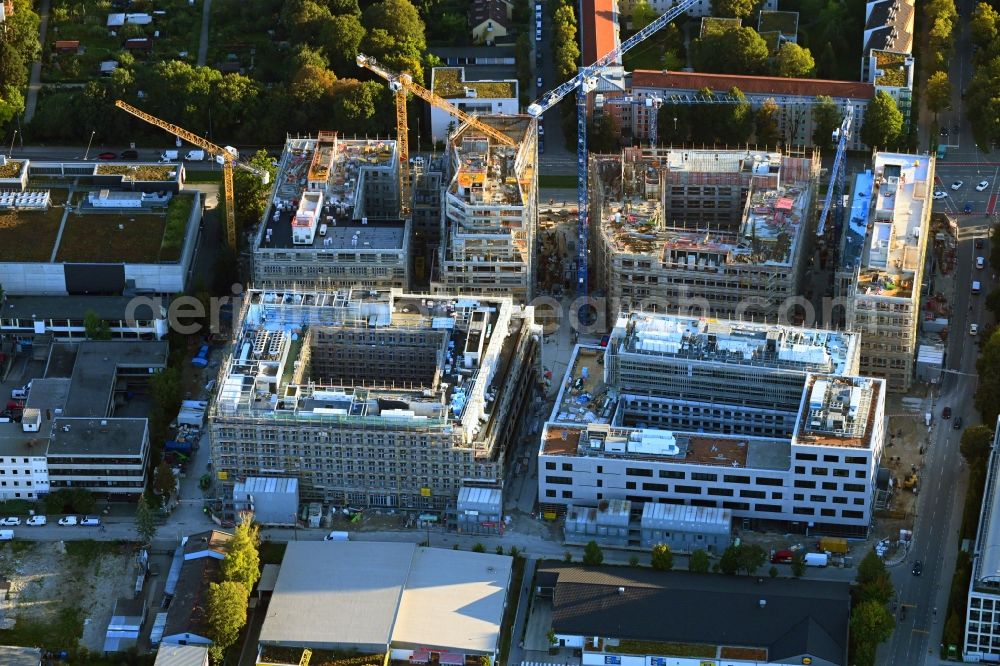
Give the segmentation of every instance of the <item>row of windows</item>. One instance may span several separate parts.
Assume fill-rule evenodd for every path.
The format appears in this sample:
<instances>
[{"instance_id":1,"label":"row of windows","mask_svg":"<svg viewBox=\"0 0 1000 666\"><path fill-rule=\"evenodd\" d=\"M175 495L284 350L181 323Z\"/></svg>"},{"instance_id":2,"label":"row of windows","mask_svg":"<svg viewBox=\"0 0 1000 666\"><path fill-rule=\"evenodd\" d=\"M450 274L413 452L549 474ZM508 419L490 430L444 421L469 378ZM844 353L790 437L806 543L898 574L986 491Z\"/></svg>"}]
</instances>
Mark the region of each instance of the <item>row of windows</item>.
<instances>
[{"instance_id":1,"label":"row of windows","mask_svg":"<svg viewBox=\"0 0 1000 666\"><path fill-rule=\"evenodd\" d=\"M845 456L842 461L846 464L854 464L867 465L868 459L864 456ZM818 454L811 453L807 453L799 451L795 455L795 460L806 461L818 461ZM837 455L823 454L823 462L839 463L841 458Z\"/></svg>"}]
</instances>

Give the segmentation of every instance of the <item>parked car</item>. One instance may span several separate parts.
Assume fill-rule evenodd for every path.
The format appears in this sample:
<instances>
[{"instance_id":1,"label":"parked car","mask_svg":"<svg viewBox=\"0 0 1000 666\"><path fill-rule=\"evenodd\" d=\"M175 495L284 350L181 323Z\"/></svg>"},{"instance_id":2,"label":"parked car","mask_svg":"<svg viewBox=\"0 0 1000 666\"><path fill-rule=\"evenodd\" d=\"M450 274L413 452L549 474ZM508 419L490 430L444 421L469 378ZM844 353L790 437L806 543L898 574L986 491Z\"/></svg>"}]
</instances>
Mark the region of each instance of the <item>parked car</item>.
<instances>
[{"instance_id":1,"label":"parked car","mask_svg":"<svg viewBox=\"0 0 1000 666\"><path fill-rule=\"evenodd\" d=\"M953 421L952 428L956 430L960 430L961 429L963 424L963 420L961 416L959 416Z\"/></svg>"},{"instance_id":2,"label":"parked car","mask_svg":"<svg viewBox=\"0 0 1000 666\"><path fill-rule=\"evenodd\" d=\"M35 515L30 517L26 520L25 524L29 526L43 526L47 524L47 517L43 515Z\"/></svg>"},{"instance_id":3,"label":"parked car","mask_svg":"<svg viewBox=\"0 0 1000 666\"><path fill-rule=\"evenodd\" d=\"M113 160L117 158L117 154L113 152L102 152L98 154L98 158L102 160Z\"/></svg>"},{"instance_id":4,"label":"parked car","mask_svg":"<svg viewBox=\"0 0 1000 666\"><path fill-rule=\"evenodd\" d=\"M966 214L971 214L973 211L973 207L971 203L966 203L964 206L963 213Z\"/></svg>"},{"instance_id":5,"label":"parked car","mask_svg":"<svg viewBox=\"0 0 1000 666\"><path fill-rule=\"evenodd\" d=\"M138 151L130 149L131 150L126 150L121 153L121 159L126 160L138 160Z\"/></svg>"},{"instance_id":6,"label":"parked car","mask_svg":"<svg viewBox=\"0 0 1000 666\"><path fill-rule=\"evenodd\" d=\"M976 336L978 333L978 324L976 323L972 323L969 327L969 332L970 336Z\"/></svg>"},{"instance_id":7,"label":"parked car","mask_svg":"<svg viewBox=\"0 0 1000 666\"><path fill-rule=\"evenodd\" d=\"M18 388L12 389L11 394L11 399L23 399L27 398L31 390L32 382L30 381L25 385Z\"/></svg>"},{"instance_id":8,"label":"parked car","mask_svg":"<svg viewBox=\"0 0 1000 666\"><path fill-rule=\"evenodd\" d=\"M942 411L942 419L946 420L950 418L952 414L952 410L950 406L945 406Z\"/></svg>"},{"instance_id":9,"label":"parked car","mask_svg":"<svg viewBox=\"0 0 1000 666\"><path fill-rule=\"evenodd\" d=\"M987 180L983 180L978 183L975 189L980 192L985 190L989 187L989 183Z\"/></svg>"},{"instance_id":10,"label":"parked car","mask_svg":"<svg viewBox=\"0 0 1000 666\"><path fill-rule=\"evenodd\" d=\"M5 517L0 520L0 526L21 526L21 519L18 517Z\"/></svg>"},{"instance_id":11,"label":"parked car","mask_svg":"<svg viewBox=\"0 0 1000 666\"><path fill-rule=\"evenodd\" d=\"M74 526L79 524L78 518L75 516L65 516L58 520L58 524L62 526Z\"/></svg>"},{"instance_id":12,"label":"parked car","mask_svg":"<svg viewBox=\"0 0 1000 666\"><path fill-rule=\"evenodd\" d=\"M933 195L933 199L937 200L944 199L948 196L947 192L941 191L935 191Z\"/></svg>"},{"instance_id":13,"label":"parked car","mask_svg":"<svg viewBox=\"0 0 1000 666\"><path fill-rule=\"evenodd\" d=\"M959 181L954 181L951 185L951 189L953 190L957 190L961 189L964 185L964 181L958 180Z\"/></svg>"},{"instance_id":14,"label":"parked car","mask_svg":"<svg viewBox=\"0 0 1000 666\"><path fill-rule=\"evenodd\" d=\"M97 526L101 524L100 518L95 516L86 516L78 523L82 526Z\"/></svg>"},{"instance_id":15,"label":"parked car","mask_svg":"<svg viewBox=\"0 0 1000 666\"><path fill-rule=\"evenodd\" d=\"M983 269L985 265L985 260L983 256L977 256L975 261L975 265L977 269Z\"/></svg>"},{"instance_id":16,"label":"parked car","mask_svg":"<svg viewBox=\"0 0 1000 666\"><path fill-rule=\"evenodd\" d=\"M976 249L982 249L984 245L984 241L982 237L977 237L974 244Z\"/></svg>"},{"instance_id":17,"label":"parked car","mask_svg":"<svg viewBox=\"0 0 1000 666\"><path fill-rule=\"evenodd\" d=\"M918 559L914 564L912 569L912 573L915 577L921 575L922 571L922 562Z\"/></svg>"}]
</instances>

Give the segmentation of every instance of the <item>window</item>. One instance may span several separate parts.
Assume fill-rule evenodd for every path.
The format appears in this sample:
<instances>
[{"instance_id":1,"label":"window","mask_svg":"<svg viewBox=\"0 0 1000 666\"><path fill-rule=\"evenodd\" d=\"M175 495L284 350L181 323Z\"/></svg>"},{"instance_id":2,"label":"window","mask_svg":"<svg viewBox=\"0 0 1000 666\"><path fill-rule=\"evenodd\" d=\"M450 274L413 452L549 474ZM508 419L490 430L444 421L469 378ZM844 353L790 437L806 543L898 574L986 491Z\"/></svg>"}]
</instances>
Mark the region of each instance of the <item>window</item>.
<instances>
[{"instance_id":1,"label":"window","mask_svg":"<svg viewBox=\"0 0 1000 666\"><path fill-rule=\"evenodd\" d=\"M709 481L713 482L717 481L717 475L715 474L702 473L698 472L693 472L691 476L692 480L703 481Z\"/></svg>"},{"instance_id":2,"label":"window","mask_svg":"<svg viewBox=\"0 0 1000 666\"><path fill-rule=\"evenodd\" d=\"M766 494L764 491L750 490L740 490L740 497L747 498L762 499L766 499Z\"/></svg>"},{"instance_id":3,"label":"window","mask_svg":"<svg viewBox=\"0 0 1000 666\"><path fill-rule=\"evenodd\" d=\"M731 488L713 488L711 487L707 489L707 494L711 496L726 496L730 497L733 496L734 492Z\"/></svg>"},{"instance_id":4,"label":"window","mask_svg":"<svg viewBox=\"0 0 1000 666\"><path fill-rule=\"evenodd\" d=\"M755 504L755 510L759 512L764 512L781 513L781 505L765 504Z\"/></svg>"},{"instance_id":5,"label":"window","mask_svg":"<svg viewBox=\"0 0 1000 666\"><path fill-rule=\"evenodd\" d=\"M545 493L546 497L550 497L552 498L556 497L556 491L553 489L546 489Z\"/></svg>"},{"instance_id":6,"label":"window","mask_svg":"<svg viewBox=\"0 0 1000 666\"><path fill-rule=\"evenodd\" d=\"M562 463L561 467L562 471L573 471L573 469L572 464L568 463Z\"/></svg>"},{"instance_id":7,"label":"window","mask_svg":"<svg viewBox=\"0 0 1000 666\"><path fill-rule=\"evenodd\" d=\"M658 473L659 477L662 478L685 479L685 473L680 471L668 470L660 470Z\"/></svg>"},{"instance_id":8,"label":"window","mask_svg":"<svg viewBox=\"0 0 1000 666\"><path fill-rule=\"evenodd\" d=\"M825 508L820 511L821 516L828 517L835 517L836 513L837 512L833 509L829 509Z\"/></svg>"},{"instance_id":9,"label":"window","mask_svg":"<svg viewBox=\"0 0 1000 666\"><path fill-rule=\"evenodd\" d=\"M849 472L845 469L833 469L833 476L838 477L849 477Z\"/></svg>"},{"instance_id":10,"label":"window","mask_svg":"<svg viewBox=\"0 0 1000 666\"><path fill-rule=\"evenodd\" d=\"M823 461L826 462L832 462L834 463L838 462L838 456L834 455L824 455L823 457Z\"/></svg>"},{"instance_id":11,"label":"window","mask_svg":"<svg viewBox=\"0 0 1000 666\"><path fill-rule=\"evenodd\" d=\"M822 482L821 487L825 490L836 490L838 485L834 482Z\"/></svg>"},{"instance_id":12,"label":"window","mask_svg":"<svg viewBox=\"0 0 1000 666\"><path fill-rule=\"evenodd\" d=\"M816 483L812 481L796 480L793 485L797 488L816 488Z\"/></svg>"},{"instance_id":13,"label":"window","mask_svg":"<svg viewBox=\"0 0 1000 666\"><path fill-rule=\"evenodd\" d=\"M859 464L863 465L867 464L867 459L862 456L846 456L843 461L848 464Z\"/></svg>"},{"instance_id":14,"label":"window","mask_svg":"<svg viewBox=\"0 0 1000 666\"><path fill-rule=\"evenodd\" d=\"M845 497L836 496L832 498L832 502L835 504L847 504L847 498Z\"/></svg>"},{"instance_id":15,"label":"window","mask_svg":"<svg viewBox=\"0 0 1000 666\"><path fill-rule=\"evenodd\" d=\"M811 502L824 503L827 501L826 496L818 495L810 495L809 498Z\"/></svg>"},{"instance_id":16,"label":"window","mask_svg":"<svg viewBox=\"0 0 1000 666\"><path fill-rule=\"evenodd\" d=\"M782 486L783 484L782 479L778 478L758 477L756 481L756 485L773 486Z\"/></svg>"},{"instance_id":17,"label":"window","mask_svg":"<svg viewBox=\"0 0 1000 666\"><path fill-rule=\"evenodd\" d=\"M734 475L724 475L724 481L729 483L750 484L750 476Z\"/></svg>"},{"instance_id":18,"label":"window","mask_svg":"<svg viewBox=\"0 0 1000 666\"><path fill-rule=\"evenodd\" d=\"M573 495L571 490L565 490L563 491L562 492L562 498L567 499L572 499Z\"/></svg>"},{"instance_id":19,"label":"window","mask_svg":"<svg viewBox=\"0 0 1000 666\"><path fill-rule=\"evenodd\" d=\"M626 489L633 490L635 490L637 486L635 482L626 482Z\"/></svg>"},{"instance_id":20,"label":"window","mask_svg":"<svg viewBox=\"0 0 1000 666\"><path fill-rule=\"evenodd\" d=\"M556 463L551 461L545 463L545 469L548 470L555 470L556 468Z\"/></svg>"},{"instance_id":21,"label":"window","mask_svg":"<svg viewBox=\"0 0 1000 666\"><path fill-rule=\"evenodd\" d=\"M667 484L651 482L647 482L642 484L642 489L648 491L665 492L669 492L669 485Z\"/></svg>"},{"instance_id":22,"label":"window","mask_svg":"<svg viewBox=\"0 0 1000 666\"><path fill-rule=\"evenodd\" d=\"M863 518L863 512L850 510L842 510L842 517L847 518L859 519Z\"/></svg>"},{"instance_id":23,"label":"window","mask_svg":"<svg viewBox=\"0 0 1000 666\"><path fill-rule=\"evenodd\" d=\"M812 461L817 461L817 455L808 453L797 452L795 456L795 460Z\"/></svg>"},{"instance_id":24,"label":"window","mask_svg":"<svg viewBox=\"0 0 1000 666\"><path fill-rule=\"evenodd\" d=\"M810 470L814 476L826 476L828 471L827 468L814 467Z\"/></svg>"},{"instance_id":25,"label":"window","mask_svg":"<svg viewBox=\"0 0 1000 666\"><path fill-rule=\"evenodd\" d=\"M696 486L676 485L675 488L675 492L679 493L699 495L701 494L701 488Z\"/></svg>"},{"instance_id":26,"label":"window","mask_svg":"<svg viewBox=\"0 0 1000 666\"><path fill-rule=\"evenodd\" d=\"M546 483L564 485L572 485L573 481L572 477L560 476L553 476L547 475L545 478Z\"/></svg>"},{"instance_id":27,"label":"window","mask_svg":"<svg viewBox=\"0 0 1000 666\"><path fill-rule=\"evenodd\" d=\"M814 509L810 507L796 507L793 509L793 513L799 515L814 515Z\"/></svg>"},{"instance_id":28,"label":"window","mask_svg":"<svg viewBox=\"0 0 1000 666\"><path fill-rule=\"evenodd\" d=\"M844 484L843 488L845 491L854 492L864 492L865 486L861 484Z\"/></svg>"},{"instance_id":29,"label":"window","mask_svg":"<svg viewBox=\"0 0 1000 666\"><path fill-rule=\"evenodd\" d=\"M645 468L641 468L628 467L626 470L626 475L629 476L652 477L652 470Z\"/></svg>"}]
</instances>

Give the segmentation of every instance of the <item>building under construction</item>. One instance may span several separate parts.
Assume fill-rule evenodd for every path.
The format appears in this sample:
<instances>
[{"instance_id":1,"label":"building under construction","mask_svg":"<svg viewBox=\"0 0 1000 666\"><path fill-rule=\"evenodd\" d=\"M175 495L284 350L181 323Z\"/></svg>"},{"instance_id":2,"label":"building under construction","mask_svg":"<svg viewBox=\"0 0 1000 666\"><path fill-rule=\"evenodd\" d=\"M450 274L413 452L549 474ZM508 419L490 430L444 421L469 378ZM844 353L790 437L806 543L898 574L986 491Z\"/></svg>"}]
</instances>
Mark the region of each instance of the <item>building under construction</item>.
<instances>
[{"instance_id":1,"label":"building under construction","mask_svg":"<svg viewBox=\"0 0 1000 666\"><path fill-rule=\"evenodd\" d=\"M431 283L433 293L496 296L508 296L518 303L526 303L532 296L535 265L534 250L537 219L537 163L535 120L528 115L512 116L482 116L477 119L499 130L513 139L514 145L505 145L467 123L460 125L450 138L449 149L452 177L445 193L445 208L442 220L441 245Z\"/></svg>"},{"instance_id":2,"label":"building under construction","mask_svg":"<svg viewBox=\"0 0 1000 666\"><path fill-rule=\"evenodd\" d=\"M345 139L332 132L320 132L316 138L288 138L281 160L275 190L253 244L254 283L276 287L334 290L355 287L384 289L409 287L410 222L400 217L400 195L396 143L391 140Z\"/></svg>"},{"instance_id":3,"label":"building under construction","mask_svg":"<svg viewBox=\"0 0 1000 666\"><path fill-rule=\"evenodd\" d=\"M595 272L599 287L607 293L607 320L612 321L623 311L704 313L717 317L774 320L793 316L787 300L797 295L809 238L805 230L810 226L820 171L819 153L802 156L752 150L626 149L621 155L591 156L591 204L595 226Z\"/></svg>"},{"instance_id":4,"label":"building under construction","mask_svg":"<svg viewBox=\"0 0 1000 666\"><path fill-rule=\"evenodd\" d=\"M211 409L212 460L219 475L231 483L255 476L297 477L302 498L343 506L439 511L454 503L461 486L504 488L506 459L512 455L531 390L537 333L529 308L516 310L509 298L442 298L409 296L400 291L306 292L251 290L244 302L232 354L221 370L217 395Z\"/></svg>"}]
</instances>

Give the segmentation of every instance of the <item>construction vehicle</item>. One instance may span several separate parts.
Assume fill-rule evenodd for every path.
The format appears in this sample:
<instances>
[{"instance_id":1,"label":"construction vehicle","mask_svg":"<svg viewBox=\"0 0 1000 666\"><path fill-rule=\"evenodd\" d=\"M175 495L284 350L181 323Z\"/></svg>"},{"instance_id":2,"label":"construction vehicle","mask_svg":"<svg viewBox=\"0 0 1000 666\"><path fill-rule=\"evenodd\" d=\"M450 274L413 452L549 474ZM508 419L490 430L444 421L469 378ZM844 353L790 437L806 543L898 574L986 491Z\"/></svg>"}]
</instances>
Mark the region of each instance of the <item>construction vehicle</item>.
<instances>
[{"instance_id":1,"label":"construction vehicle","mask_svg":"<svg viewBox=\"0 0 1000 666\"><path fill-rule=\"evenodd\" d=\"M849 553L849 546L847 540L843 538L827 537L821 537L818 546L818 550L833 554L842 555Z\"/></svg>"},{"instance_id":2,"label":"construction vehicle","mask_svg":"<svg viewBox=\"0 0 1000 666\"><path fill-rule=\"evenodd\" d=\"M694 6L698 0L680 0L671 8L591 65L582 68L577 75L554 89L544 94L527 108L529 115L538 118L572 92L577 91L577 111L578 133L577 157L578 195L577 290L579 295L586 296L589 288L589 216L587 126L587 94L596 89L598 76L601 71L619 60L624 53L641 43L676 18Z\"/></svg>"},{"instance_id":3,"label":"construction vehicle","mask_svg":"<svg viewBox=\"0 0 1000 666\"><path fill-rule=\"evenodd\" d=\"M903 489L909 489L915 492L919 482L919 474L914 471L907 475L904 479L901 485Z\"/></svg>"},{"instance_id":4,"label":"construction vehicle","mask_svg":"<svg viewBox=\"0 0 1000 666\"><path fill-rule=\"evenodd\" d=\"M270 184L270 173L238 160L238 154L235 150L218 146L182 128L155 117L121 100L116 100L115 106L148 123L172 133L180 140L186 141L214 156L217 161L221 160L223 171L227 240L228 246L235 252L237 248L237 241L235 215L235 204L233 186L233 168L236 166L261 178L264 185Z\"/></svg>"},{"instance_id":5,"label":"construction vehicle","mask_svg":"<svg viewBox=\"0 0 1000 666\"><path fill-rule=\"evenodd\" d=\"M409 211L411 198L410 170L408 144L408 126L406 104L407 93L411 93L474 127L485 134L490 138L508 146L514 146L518 143L506 134L482 122L431 91L414 82L410 74L395 72L378 63L376 59L360 53L356 58L357 65L377 74L388 82L390 90L394 93L396 105L398 158L401 199L401 217L405 217Z\"/></svg>"}]
</instances>

